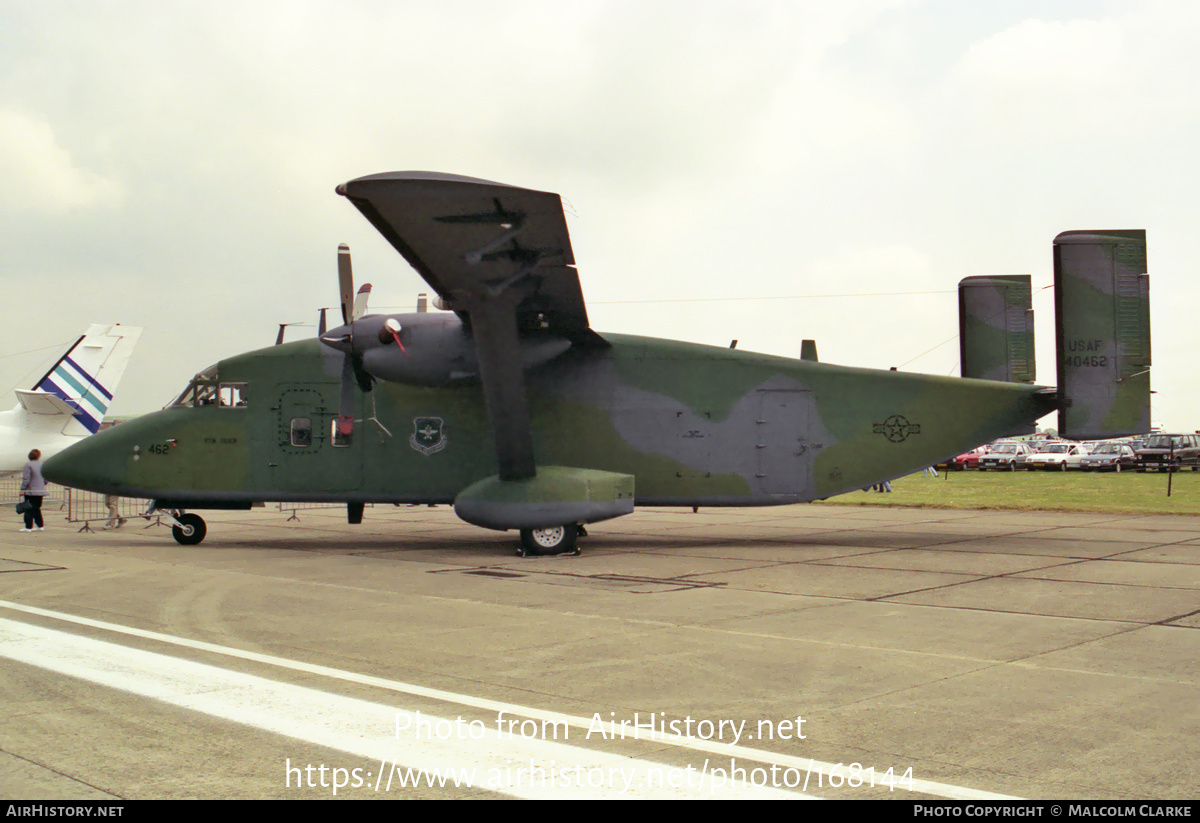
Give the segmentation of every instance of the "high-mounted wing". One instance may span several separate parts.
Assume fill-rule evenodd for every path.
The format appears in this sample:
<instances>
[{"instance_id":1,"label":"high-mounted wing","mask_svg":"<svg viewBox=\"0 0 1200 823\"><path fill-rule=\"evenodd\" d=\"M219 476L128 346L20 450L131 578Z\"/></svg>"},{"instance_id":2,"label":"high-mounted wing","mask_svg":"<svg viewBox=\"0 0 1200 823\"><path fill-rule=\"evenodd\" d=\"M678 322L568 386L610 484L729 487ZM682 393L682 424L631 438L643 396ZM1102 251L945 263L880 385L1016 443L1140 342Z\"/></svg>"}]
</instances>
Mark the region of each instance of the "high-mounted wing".
<instances>
[{"instance_id":1,"label":"high-mounted wing","mask_svg":"<svg viewBox=\"0 0 1200 823\"><path fill-rule=\"evenodd\" d=\"M468 319L471 304L482 295L496 297L505 292L515 303L519 331L544 330L564 336L577 343L603 343L590 329L560 198L557 194L520 188L464 176L426 172L391 172L358 178L338 186L336 191L349 199L422 276L449 307Z\"/></svg>"},{"instance_id":2,"label":"high-mounted wing","mask_svg":"<svg viewBox=\"0 0 1200 823\"><path fill-rule=\"evenodd\" d=\"M521 354L520 335L531 332L562 336L575 344L606 344L589 327L559 195L460 176L425 172L396 172L361 177L338 186L336 191L349 199L470 327L479 360L480 375L495 442L501 481L532 479L536 470Z\"/></svg>"}]
</instances>

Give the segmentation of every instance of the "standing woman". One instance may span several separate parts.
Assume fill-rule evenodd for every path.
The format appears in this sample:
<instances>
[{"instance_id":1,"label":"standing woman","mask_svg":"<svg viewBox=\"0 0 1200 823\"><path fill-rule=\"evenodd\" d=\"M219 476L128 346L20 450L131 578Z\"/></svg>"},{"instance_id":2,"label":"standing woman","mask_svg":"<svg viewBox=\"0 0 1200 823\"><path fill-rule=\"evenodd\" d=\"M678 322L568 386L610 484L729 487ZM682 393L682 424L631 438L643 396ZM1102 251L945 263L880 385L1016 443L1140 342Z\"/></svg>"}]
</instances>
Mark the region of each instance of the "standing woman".
<instances>
[{"instance_id":1,"label":"standing woman","mask_svg":"<svg viewBox=\"0 0 1200 823\"><path fill-rule=\"evenodd\" d=\"M24 513L25 526L21 531L40 531L44 529L44 525L41 509L43 498L46 493L46 488L42 473L41 453L39 449L34 449L28 454L29 460L23 467L21 489L25 500L32 507Z\"/></svg>"}]
</instances>

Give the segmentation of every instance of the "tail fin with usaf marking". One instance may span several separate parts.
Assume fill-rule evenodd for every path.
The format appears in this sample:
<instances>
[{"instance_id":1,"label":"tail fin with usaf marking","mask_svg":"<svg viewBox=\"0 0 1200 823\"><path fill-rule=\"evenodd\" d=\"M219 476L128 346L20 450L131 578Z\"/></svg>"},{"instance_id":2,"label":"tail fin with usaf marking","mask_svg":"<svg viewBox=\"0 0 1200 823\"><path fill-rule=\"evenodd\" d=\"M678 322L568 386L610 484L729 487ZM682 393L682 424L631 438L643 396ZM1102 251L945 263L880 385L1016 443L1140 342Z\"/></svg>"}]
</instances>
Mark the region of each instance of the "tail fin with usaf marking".
<instances>
[{"instance_id":1,"label":"tail fin with usaf marking","mask_svg":"<svg viewBox=\"0 0 1200 823\"><path fill-rule=\"evenodd\" d=\"M1150 327L1145 230L1113 231L1073 231L1061 233L1054 241L1055 310L1059 402L1059 434L1074 439L1101 439L1150 431Z\"/></svg>"}]
</instances>

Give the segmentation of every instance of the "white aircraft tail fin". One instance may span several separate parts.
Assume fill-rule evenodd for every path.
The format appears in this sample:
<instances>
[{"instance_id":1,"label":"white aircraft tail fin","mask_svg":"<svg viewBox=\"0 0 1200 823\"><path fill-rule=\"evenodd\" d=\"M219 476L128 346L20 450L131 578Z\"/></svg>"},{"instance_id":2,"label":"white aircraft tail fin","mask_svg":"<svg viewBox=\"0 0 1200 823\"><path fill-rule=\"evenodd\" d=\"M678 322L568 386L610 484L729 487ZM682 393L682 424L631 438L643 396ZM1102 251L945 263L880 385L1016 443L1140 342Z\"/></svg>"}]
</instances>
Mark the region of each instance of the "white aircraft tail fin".
<instances>
[{"instance_id":1,"label":"white aircraft tail fin","mask_svg":"<svg viewBox=\"0 0 1200 823\"><path fill-rule=\"evenodd\" d=\"M28 414L71 417L63 431L64 435L94 433L99 429L142 330L136 327L96 324L91 327L30 391L16 391L18 399Z\"/></svg>"}]
</instances>

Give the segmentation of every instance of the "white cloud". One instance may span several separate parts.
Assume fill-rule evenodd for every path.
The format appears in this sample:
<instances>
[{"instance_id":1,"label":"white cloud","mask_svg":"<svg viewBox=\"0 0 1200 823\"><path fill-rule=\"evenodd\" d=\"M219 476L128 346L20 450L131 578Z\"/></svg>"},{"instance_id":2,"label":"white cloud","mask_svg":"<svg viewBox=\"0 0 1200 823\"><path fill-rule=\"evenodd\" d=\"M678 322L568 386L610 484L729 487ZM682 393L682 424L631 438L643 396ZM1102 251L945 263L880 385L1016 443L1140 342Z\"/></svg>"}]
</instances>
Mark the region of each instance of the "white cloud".
<instances>
[{"instance_id":1,"label":"white cloud","mask_svg":"<svg viewBox=\"0 0 1200 823\"><path fill-rule=\"evenodd\" d=\"M1121 61L1124 39L1120 25L1113 19L1064 21L1030 19L971 45L964 54L958 71L967 77L998 89L1028 90L1031 85L1070 89L1089 86L1113 77Z\"/></svg>"},{"instance_id":2,"label":"white cloud","mask_svg":"<svg viewBox=\"0 0 1200 823\"><path fill-rule=\"evenodd\" d=\"M121 188L116 182L79 166L68 151L59 145L52 127L46 122L10 109L0 108L0 179L5 183L0 188L0 212L13 214L33 212L47 216L57 216L74 209L119 204L122 193Z\"/></svg>"}]
</instances>

